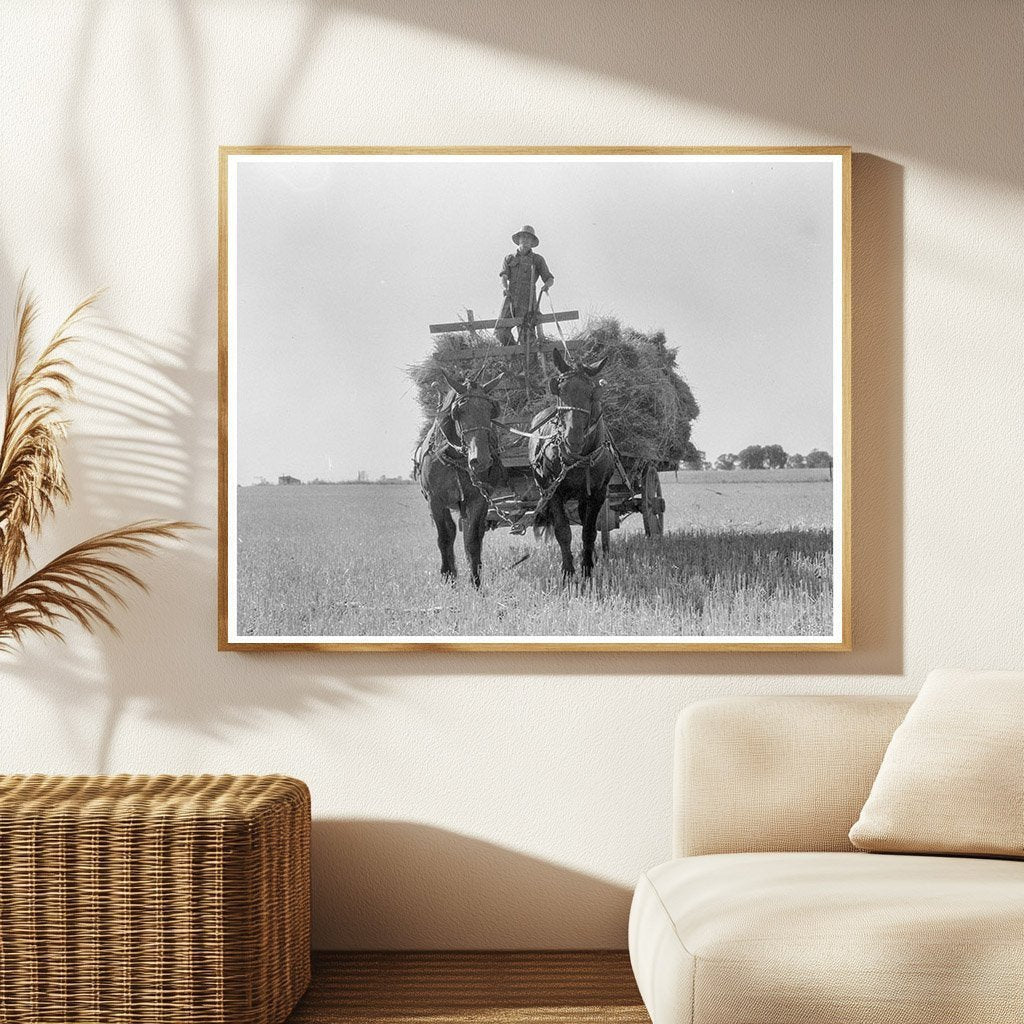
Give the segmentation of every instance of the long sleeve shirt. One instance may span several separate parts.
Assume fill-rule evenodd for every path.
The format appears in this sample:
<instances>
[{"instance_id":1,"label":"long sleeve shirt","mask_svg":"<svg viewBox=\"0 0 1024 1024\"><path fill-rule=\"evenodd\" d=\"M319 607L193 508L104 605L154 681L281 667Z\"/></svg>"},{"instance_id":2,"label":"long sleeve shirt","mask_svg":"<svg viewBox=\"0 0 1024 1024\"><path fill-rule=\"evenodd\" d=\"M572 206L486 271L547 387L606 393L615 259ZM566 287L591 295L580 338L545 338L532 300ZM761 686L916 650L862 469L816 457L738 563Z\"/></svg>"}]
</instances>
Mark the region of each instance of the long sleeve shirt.
<instances>
[{"instance_id":1,"label":"long sleeve shirt","mask_svg":"<svg viewBox=\"0 0 1024 1024\"><path fill-rule=\"evenodd\" d=\"M548 285L554 280L544 258L538 252L521 253L517 251L504 257L500 276L508 279L508 296L505 304L510 315L521 316L532 308L535 296L531 291L531 285L538 278Z\"/></svg>"}]
</instances>

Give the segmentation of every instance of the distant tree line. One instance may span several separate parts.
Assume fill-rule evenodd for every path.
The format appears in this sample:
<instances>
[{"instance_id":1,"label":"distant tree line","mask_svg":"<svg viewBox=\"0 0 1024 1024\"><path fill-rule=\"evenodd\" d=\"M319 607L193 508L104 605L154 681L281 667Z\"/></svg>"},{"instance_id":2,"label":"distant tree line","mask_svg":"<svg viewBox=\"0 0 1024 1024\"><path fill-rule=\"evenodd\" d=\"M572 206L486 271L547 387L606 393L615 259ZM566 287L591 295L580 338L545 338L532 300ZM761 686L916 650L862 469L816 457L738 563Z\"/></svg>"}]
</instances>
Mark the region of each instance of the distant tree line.
<instances>
[{"instance_id":1,"label":"distant tree line","mask_svg":"<svg viewBox=\"0 0 1024 1024\"><path fill-rule=\"evenodd\" d=\"M781 445L749 445L738 453L724 453L718 457L714 464L714 468L719 470L748 469L818 468L832 468L832 457L828 452L818 449L814 449L806 455L798 453L788 454Z\"/></svg>"}]
</instances>

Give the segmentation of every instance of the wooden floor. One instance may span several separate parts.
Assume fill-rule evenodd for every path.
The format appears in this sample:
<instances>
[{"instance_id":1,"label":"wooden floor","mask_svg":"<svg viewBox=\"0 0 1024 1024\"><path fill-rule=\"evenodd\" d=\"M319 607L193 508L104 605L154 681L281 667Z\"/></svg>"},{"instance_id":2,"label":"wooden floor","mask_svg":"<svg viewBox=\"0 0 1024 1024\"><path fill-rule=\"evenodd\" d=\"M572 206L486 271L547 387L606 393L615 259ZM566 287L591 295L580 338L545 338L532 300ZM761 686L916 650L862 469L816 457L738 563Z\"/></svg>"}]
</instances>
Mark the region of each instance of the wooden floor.
<instances>
[{"instance_id":1,"label":"wooden floor","mask_svg":"<svg viewBox=\"0 0 1024 1024\"><path fill-rule=\"evenodd\" d=\"M417 953L319 953L314 956L312 985L287 1024L344 1024L348 1022L395 1024L581 1024L649 1024L632 976L626 952L599 951L595 952Z\"/></svg>"}]
</instances>

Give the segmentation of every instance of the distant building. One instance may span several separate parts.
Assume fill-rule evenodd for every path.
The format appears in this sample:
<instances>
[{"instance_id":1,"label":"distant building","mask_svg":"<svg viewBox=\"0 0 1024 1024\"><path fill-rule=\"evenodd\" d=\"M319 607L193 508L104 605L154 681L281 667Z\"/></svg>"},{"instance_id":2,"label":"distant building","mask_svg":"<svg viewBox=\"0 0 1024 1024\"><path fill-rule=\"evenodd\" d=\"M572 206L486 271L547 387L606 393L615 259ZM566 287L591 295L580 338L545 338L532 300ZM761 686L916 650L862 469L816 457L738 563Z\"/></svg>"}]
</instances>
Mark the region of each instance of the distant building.
<instances>
[{"instance_id":1,"label":"distant building","mask_svg":"<svg viewBox=\"0 0 1024 1024\"><path fill-rule=\"evenodd\" d=\"M278 485L297 485L303 482L299 479L289 475L283 475L278 477Z\"/></svg>"},{"instance_id":2,"label":"distant building","mask_svg":"<svg viewBox=\"0 0 1024 1024\"><path fill-rule=\"evenodd\" d=\"M357 482L368 482L368 472L365 470L359 470L357 474Z\"/></svg>"}]
</instances>

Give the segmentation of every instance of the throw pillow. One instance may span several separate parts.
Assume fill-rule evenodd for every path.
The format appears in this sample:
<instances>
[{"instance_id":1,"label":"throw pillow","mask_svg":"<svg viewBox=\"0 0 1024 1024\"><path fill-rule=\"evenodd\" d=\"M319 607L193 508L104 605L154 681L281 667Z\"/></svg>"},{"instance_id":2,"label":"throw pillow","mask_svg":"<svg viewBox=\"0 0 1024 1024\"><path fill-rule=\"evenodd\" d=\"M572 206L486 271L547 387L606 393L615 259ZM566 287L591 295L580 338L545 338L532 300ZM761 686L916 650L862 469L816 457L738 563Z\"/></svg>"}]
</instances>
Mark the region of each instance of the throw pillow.
<instances>
[{"instance_id":1,"label":"throw pillow","mask_svg":"<svg viewBox=\"0 0 1024 1024\"><path fill-rule=\"evenodd\" d=\"M1024 673L939 670L931 672L902 724L895 731L865 805L850 833L850 841L858 848L874 852L951 854L1024 858Z\"/></svg>"}]
</instances>

